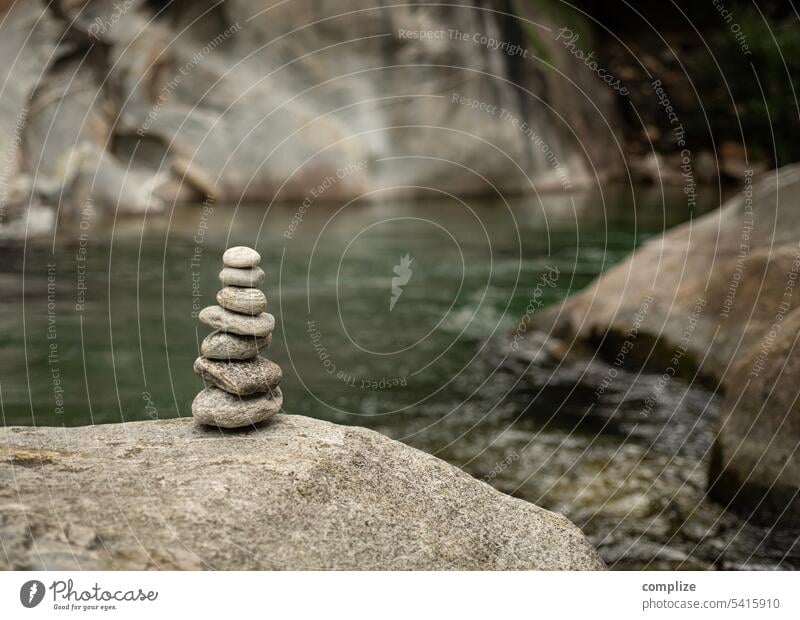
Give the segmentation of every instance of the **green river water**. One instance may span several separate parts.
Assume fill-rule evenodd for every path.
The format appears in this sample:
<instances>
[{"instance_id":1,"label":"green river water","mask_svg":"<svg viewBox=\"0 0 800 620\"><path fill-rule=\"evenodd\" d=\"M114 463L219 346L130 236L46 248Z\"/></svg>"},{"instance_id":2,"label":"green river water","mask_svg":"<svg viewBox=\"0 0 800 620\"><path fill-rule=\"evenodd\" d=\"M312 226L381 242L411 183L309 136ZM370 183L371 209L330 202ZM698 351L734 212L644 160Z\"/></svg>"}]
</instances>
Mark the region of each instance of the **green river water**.
<instances>
[{"instance_id":1,"label":"green river water","mask_svg":"<svg viewBox=\"0 0 800 620\"><path fill-rule=\"evenodd\" d=\"M284 368L285 412L368 427L445 459L502 490L567 515L588 534L614 568L800 567L795 532L777 532L746 524L704 498L706 461L719 399L702 388L672 382L646 425L630 423L641 404L637 391L646 391L646 376L624 398L584 415L588 396L570 388L569 372L556 385L540 386L534 369L518 368L503 357L503 346L533 297L548 305L578 290L649 237L718 205L718 197L708 196L702 209L688 212L683 194L641 189L634 196L622 190L598 194L548 195L506 203L445 199L313 206L302 213L293 205L185 206L164 215L108 220L89 218L58 231L58 237L0 249L0 280L2 284L0 400L4 425L79 425L188 416L192 399L204 384L190 369L206 330L194 317L198 309L215 302L222 251L229 245L252 245L261 253L267 277L264 289L278 324L268 356ZM392 279L399 272L408 279L393 305ZM536 286L544 274L558 272L551 285Z\"/></svg>"}]
</instances>

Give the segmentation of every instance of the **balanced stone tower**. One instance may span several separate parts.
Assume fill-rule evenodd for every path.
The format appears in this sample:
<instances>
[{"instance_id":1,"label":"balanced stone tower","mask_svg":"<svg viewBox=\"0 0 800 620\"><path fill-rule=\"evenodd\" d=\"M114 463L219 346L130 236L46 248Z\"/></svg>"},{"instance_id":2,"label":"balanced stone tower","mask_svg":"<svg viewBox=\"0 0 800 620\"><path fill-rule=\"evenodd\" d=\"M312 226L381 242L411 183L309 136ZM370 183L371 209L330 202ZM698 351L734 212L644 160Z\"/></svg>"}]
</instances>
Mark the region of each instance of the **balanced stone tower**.
<instances>
[{"instance_id":1,"label":"balanced stone tower","mask_svg":"<svg viewBox=\"0 0 800 620\"><path fill-rule=\"evenodd\" d=\"M223 268L218 277L224 286L215 297L219 305L206 307L199 314L199 321L217 330L206 337L201 344L201 356L194 362L194 371L210 384L195 397L192 406L193 417L198 423L228 428L253 425L269 418L280 410L283 400L279 384L282 378L282 370L277 364L258 355L269 346L275 324L274 316L266 312L267 301L263 292L258 288L264 281L265 273L258 265L262 257L254 249L239 246L227 249L223 255Z\"/></svg>"}]
</instances>

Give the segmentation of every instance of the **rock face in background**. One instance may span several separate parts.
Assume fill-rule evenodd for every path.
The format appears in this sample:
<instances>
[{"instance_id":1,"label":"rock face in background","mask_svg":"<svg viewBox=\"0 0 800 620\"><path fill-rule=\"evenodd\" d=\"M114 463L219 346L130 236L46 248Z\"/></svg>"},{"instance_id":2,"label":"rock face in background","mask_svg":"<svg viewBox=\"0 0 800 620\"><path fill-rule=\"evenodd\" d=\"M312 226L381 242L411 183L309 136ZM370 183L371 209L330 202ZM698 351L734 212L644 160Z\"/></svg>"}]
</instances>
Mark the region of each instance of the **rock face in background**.
<instances>
[{"instance_id":1,"label":"rock face in background","mask_svg":"<svg viewBox=\"0 0 800 620\"><path fill-rule=\"evenodd\" d=\"M204 430L183 419L74 428L7 427L0 455L0 538L3 542L0 568L27 569L433 569L603 569L603 565L587 540L566 518L505 495L440 460L365 429L337 425L298 416L279 415L257 430L234 432Z\"/></svg>"},{"instance_id":2,"label":"rock face in background","mask_svg":"<svg viewBox=\"0 0 800 620\"><path fill-rule=\"evenodd\" d=\"M759 178L749 184L744 192L710 214L677 227L660 237L649 240L625 261L613 267L591 285L551 313L558 316L559 331L605 347L613 359L618 338L627 333L645 298L652 298L642 319L640 330L658 340L658 344L650 357L658 364L683 341L692 312L700 310L686 345L689 366L702 364L702 370L711 377L722 378L732 361L760 339L773 323L798 253L800 233L800 215L794 206L800 198L800 166L790 166ZM799 292L787 299L791 308L800 304ZM715 337L718 328L722 333Z\"/></svg>"},{"instance_id":3,"label":"rock face in background","mask_svg":"<svg viewBox=\"0 0 800 620\"><path fill-rule=\"evenodd\" d=\"M499 190L581 186L621 166L608 149L614 116L607 88L555 41L558 24L525 3L490 1L438 7L414 5L385 8L380 3L295 1L268 7L252 0L156 3L139 0L42 3L30 0L14 4L0 26L0 55L5 86L0 107L1 147L11 163L0 181L7 204L60 204L64 217L87 204L123 211L159 210L175 201L193 201L209 195L221 202L304 199L317 187L315 200L339 199L381 189L380 196L419 193L421 187L484 193Z\"/></svg>"},{"instance_id":4,"label":"rock face in background","mask_svg":"<svg viewBox=\"0 0 800 620\"><path fill-rule=\"evenodd\" d=\"M800 167L795 164L747 183L744 192L715 212L674 229L663 236L648 241L627 260L609 270L586 289L548 312L541 324L566 341L589 343L612 361L624 350L625 363L696 380L700 376L725 390L726 398L710 476L714 495L768 519L781 515L798 517L800 422L797 375L790 371L796 355L798 324L795 311L800 305L800 214L796 208L800 197ZM633 348L624 343L633 340Z\"/></svg>"}]
</instances>

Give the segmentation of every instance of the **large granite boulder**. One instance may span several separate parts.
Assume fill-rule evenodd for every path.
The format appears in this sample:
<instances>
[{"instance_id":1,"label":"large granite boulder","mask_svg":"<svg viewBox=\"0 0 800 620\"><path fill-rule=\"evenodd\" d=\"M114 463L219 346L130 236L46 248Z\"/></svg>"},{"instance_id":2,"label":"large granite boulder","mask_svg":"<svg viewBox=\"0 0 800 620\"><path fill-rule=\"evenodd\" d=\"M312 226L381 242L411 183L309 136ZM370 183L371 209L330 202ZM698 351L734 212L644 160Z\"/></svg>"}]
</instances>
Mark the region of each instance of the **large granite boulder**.
<instances>
[{"instance_id":1,"label":"large granite boulder","mask_svg":"<svg viewBox=\"0 0 800 620\"><path fill-rule=\"evenodd\" d=\"M71 428L11 427L0 430L0 512L1 568L23 569L603 569L603 564L585 537L566 518L501 493L443 461L363 428L340 426L300 416L279 415L255 430L231 432L202 428L185 419Z\"/></svg>"},{"instance_id":2,"label":"large granite boulder","mask_svg":"<svg viewBox=\"0 0 800 620\"><path fill-rule=\"evenodd\" d=\"M779 337L771 341L769 333L743 355L726 381L726 395L722 405L718 431L711 463L710 480L712 496L745 512L779 521L800 524L800 400L800 316L800 310L795 310L782 323Z\"/></svg>"},{"instance_id":3,"label":"large granite boulder","mask_svg":"<svg viewBox=\"0 0 800 620\"><path fill-rule=\"evenodd\" d=\"M588 287L542 315L538 326L565 341L565 345L587 342L609 361L624 359L625 364L706 381L727 394L710 476L714 495L733 502L754 516L770 520L792 505L797 517L796 491L800 484L797 453L790 447L800 445L800 427L797 423L796 377L780 364L793 358L799 322L787 319L800 304L800 208L800 165L793 165L754 179L748 174L743 192L715 212L685 224L651 240ZM749 381L747 368L757 364L759 355L765 358L768 368ZM759 501L767 493L769 501Z\"/></svg>"},{"instance_id":4,"label":"large granite boulder","mask_svg":"<svg viewBox=\"0 0 800 620\"><path fill-rule=\"evenodd\" d=\"M685 345L688 358L708 376L721 379L734 359L758 340L774 321L790 275L799 256L800 211L795 207L800 199L800 165L793 165L765 175L747 185L745 191L712 213L679 226L645 243L627 259L609 270L583 291L567 299L563 305L549 311L546 321L554 323L556 333L594 343L613 358L620 338L627 334L637 317L640 334L649 336L654 346L646 352L656 365L670 358L676 347ZM699 309L690 339L685 337L690 318ZM800 302L799 293L786 300L792 308ZM644 299L646 312L641 313Z\"/></svg>"}]
</instances>

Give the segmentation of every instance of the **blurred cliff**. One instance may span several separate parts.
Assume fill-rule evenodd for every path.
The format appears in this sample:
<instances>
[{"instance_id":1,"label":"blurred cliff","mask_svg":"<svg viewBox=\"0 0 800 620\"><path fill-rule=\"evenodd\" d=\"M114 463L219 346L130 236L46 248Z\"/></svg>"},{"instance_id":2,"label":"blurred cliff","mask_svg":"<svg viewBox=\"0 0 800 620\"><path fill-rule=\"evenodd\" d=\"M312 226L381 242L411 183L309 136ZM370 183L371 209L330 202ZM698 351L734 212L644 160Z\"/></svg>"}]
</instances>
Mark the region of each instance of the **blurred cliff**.
<instances>
[{"instance_id":1,"label":"blurred cliff","mask_svg":"<svg viewBox=\"0 0 800 620\"><path fill-rule=\"evenodd\" d=\"M616 138L615 94L591 72L578 70L581 62L554 37L562 24L532 3L486 0L438 6L299 0L266 4L249 0L148 2L141 0L28 2L8 3L0 25L0 53L3 89L0 95L0 149L4 154L0 191L5 234L32 235L91 205L119 212L142 212L212 197L219 202L301 200L312 192L319 201L360 196L414 195L426 187L463 194L576 188L601 182L622 171L622 148Z\"/></svg>"}]
</instances>

